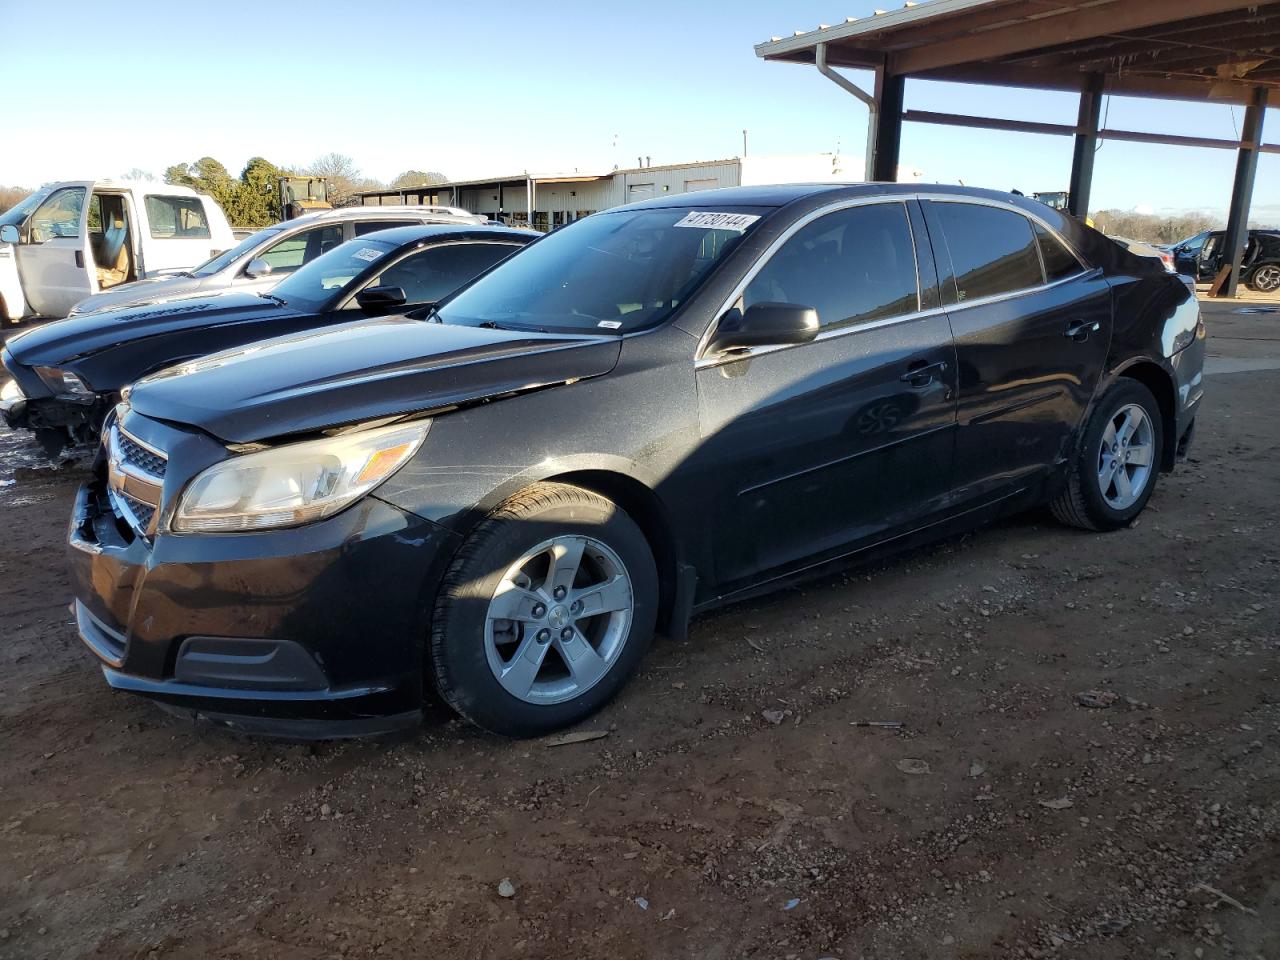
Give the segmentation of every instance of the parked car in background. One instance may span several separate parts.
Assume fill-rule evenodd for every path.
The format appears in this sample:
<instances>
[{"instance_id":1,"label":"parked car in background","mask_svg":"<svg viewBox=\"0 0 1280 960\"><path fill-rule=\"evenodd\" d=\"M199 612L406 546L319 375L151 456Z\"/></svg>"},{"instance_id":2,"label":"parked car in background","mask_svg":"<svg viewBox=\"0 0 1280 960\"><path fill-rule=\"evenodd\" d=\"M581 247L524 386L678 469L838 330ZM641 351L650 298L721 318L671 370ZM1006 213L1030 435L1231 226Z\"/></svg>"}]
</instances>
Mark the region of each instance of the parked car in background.
<instances>
[{"instance_id":1,"label":"parked car in background","mask_svg":"<svg viewBox=\"0 0 1280 960\"><path fill-rule=\"evenodd\" d=\"M1268 230L1251 230L1248 235L1240 273L1241 281L1252 290L1267 293L1280 291L1280 231ZM1174 258L1178 272L1192 276L1199 282L1212 282L1224 265L1224 231L1206 231L1172 245L1169 249Z\"/></svg>"},{"instance_id":2,"label":"parked car in background","mask_svg":"<svg viewBox=\"0 0 1280 960\"><path fill-rule=\"evenodd\" d=\"M464 718L499 734L530 737L577 722L604 704L634 673L656 629L683 636L691 614L774 587L832 563L938 537L1047 500L1065 523L1101 532L1129 525L1190 440L1200 396L1205 333L1194 293L1155 260L1130 254L1089 227L1030 200L963 188L870 184L736 188L667 196L594 214L546 236L435 307L429 324L395 316L272 340L169 369L136 384L112 414L92 477L79 493L69 533L77 625L112 686L239 729L304 736L356 735L417 723L431 684Z\"/></svg>"},{"instance_id":3,"label":"parked car in background","mask_svg":"<svg viewBox=\"0 0 1280 960\"><path fill-rule=\"evenodd\" d=\"M1166 250L1143 242L1117 236L1110 238L1133 254L1160 260L1166 270L1172 273L1177 273L1173 255Z\"/></svg>"},{"instance_id":4,"label":"parked car in background","mask_svg":"<svg viewBox=\"0 0 1280 960\"><path fill-rule=\"evenodd\" d=\"M10 427L32 429L51 457L68 444L94 441L106 412L118 401L122 388L149 373L211 353L281 334L310 332L320 327L436 302L538 236L531 232L473 225L427 224L395 228L346 242L295 271L268 293L231 291L73 317L36 327L8 338L0 357L13 380L0 400L0 409Z\"/></svg>"},{"instance_id":5,"label":"parked car in background","mask_svg":"<svg viewBox=\"0 0 1280 960\"><path fill-rule=\"evenodd\" d=\"M84 299L71 310L71 316L156 302L229 288L253 292L268 290L286 276L341 243L379 230L415 224L432 223L482 224L484 218L453 207L423 206L369 206L330 209L302 216L253 233L231 248L185 271L123 285Z\"/></svg>"},{"instance_id":6,"label":"parked car in background","mask_svg":"<svg viewBox=\"0 0 1280 960\"><path fill-rule=\"evenodd\" d=\"M223 211L213 199L185 187L161 183L105 180L55 183L40 189L0 216L0 320L16 322L29 317L65 318L76 303L94 294L163 273L187 269L234 246L233 234Z\"/></svg>"}]
</instances>

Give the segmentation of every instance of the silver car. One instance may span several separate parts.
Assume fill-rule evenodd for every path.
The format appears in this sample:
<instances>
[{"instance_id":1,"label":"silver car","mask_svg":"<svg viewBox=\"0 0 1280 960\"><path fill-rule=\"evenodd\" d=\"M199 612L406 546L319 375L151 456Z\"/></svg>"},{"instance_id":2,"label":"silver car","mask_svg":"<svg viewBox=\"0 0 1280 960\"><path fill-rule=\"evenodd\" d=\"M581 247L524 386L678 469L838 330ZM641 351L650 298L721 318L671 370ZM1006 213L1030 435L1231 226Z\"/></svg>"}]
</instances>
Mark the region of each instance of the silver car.
<instances>
[{"instance_id":1,"label":"silver car","mask_svg":"<svg viewBox=\"0 0 1280 960\"><path fill-rule=\"evenodd\" d=\"M230 289L263 292L303 265L344 242L380 230L414 224L433 223L483 224L485 218L453 206L362 206L319 211L254 232L232 248L189 270L124 284L86 298L71 308L71 317Z\"/></svg>"}]
</instances>

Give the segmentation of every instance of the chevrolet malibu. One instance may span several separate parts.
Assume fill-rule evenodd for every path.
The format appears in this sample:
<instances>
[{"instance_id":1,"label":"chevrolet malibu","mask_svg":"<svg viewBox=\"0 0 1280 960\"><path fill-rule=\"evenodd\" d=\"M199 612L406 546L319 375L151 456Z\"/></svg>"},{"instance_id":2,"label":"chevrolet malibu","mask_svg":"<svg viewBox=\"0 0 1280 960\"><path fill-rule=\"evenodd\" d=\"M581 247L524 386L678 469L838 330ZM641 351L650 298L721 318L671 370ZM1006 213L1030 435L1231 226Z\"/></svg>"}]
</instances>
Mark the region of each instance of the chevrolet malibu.
<instances>
[{"instance_id":1,"label":"chevrolet malibu","mask_svg":"<svg viewBox=\"0 0 1280 960\"><path fill-rule=\"evenodd\" d=\"M1129 525L1190 443L1200 396L1205 333L1193 293L1157 261L1132 255L1086 226L1033 201L969 188L823 185L726 189L648 201L589 217L539 240L418 319L393 316L273 340L165 370L136 384L109 418L93 479L80 491L69 533L79 632L112 687L150 697L174 710L247 731L302 736L360 735L416 724L431 688L467 720L507 736L538 735L582 720L615 695L635 671L655 632L683 636L692 615L838 564L931 539L1046 502L1065 524L1102 533Z\"/></svg>"}]
</instances>

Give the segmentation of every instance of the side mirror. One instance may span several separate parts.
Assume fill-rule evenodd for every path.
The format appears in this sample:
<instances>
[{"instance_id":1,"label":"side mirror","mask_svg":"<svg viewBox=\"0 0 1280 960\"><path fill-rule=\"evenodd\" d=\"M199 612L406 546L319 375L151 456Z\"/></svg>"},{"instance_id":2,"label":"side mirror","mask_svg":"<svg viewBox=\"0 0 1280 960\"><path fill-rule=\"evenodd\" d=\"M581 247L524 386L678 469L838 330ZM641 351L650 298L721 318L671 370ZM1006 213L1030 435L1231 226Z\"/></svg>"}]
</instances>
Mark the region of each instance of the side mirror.
<instances>
[{"instance_id":1,"label":"side mirror","mask_svg":"<svg viewBox=\"0 0 1280 960\"><path fill-rule=\"evenodd\" d=\"M0 226L0 242L12 244L16 245L20 243L20 236L17 226L10 224Z\"/></svg>"},{"instance_id":2,"label":"side mirror","mask_svg":"<svg viewBox=\"0 0 1280 960\"><path fill-rule=\"evenodd\" d=\"M269 276L273 269L270 263L259 257L256 257L251 259L244 269L245 276L254 279Z\"/></svg>"},{"instance_id":3,"label":"side mirror","mask_svg":"<svg viewBox=\"0 0 1280 960\"><path fill-rule=\"evenodd\" d=\"M405 291L400 286L372 286L358 292L355 297L357 304L367 313L380 312L405 305L407 298Z\"/></svg>"},{"instance_id":4,"label":"side mirror","mask_svg":"<svg viewBox=\"0 0 1280 960\"><path fill-rule=\"evenodd\" d=\"M726 316L718 327L705 352L710 355L757 347L801 344L814 340L819 330L819 318L815 308L795 304L775 302L761 302L751 306L733 322L734 313Z\"/></svg>"}]
</instances>

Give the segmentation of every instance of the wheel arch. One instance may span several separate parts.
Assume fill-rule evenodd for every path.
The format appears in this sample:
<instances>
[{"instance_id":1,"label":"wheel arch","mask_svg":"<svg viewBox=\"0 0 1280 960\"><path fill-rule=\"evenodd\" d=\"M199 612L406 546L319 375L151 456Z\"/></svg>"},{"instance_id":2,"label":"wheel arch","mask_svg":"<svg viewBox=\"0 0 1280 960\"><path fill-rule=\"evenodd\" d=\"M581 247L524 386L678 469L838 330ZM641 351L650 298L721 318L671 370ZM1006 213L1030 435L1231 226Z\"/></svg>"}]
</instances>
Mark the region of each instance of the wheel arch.
<instances>
[{"instance_id":1,"label":"wheel arch","mask_svg":"<svg viewBox=\"0 0 1280 960\"><path fill-rule=\"evenodd\" d=\"M634 520L649 543L658 573L659 591L658 629L669 634L683 635L685 627L678 602L680 579L679 573L683 557L683 552L668 511L656 492L635 477L607 469L578 469L546 476L543 481L576 485L612 500Z\"/></svg>"},{"instance_id":2,"label":"wheel arch","mask_svg":"<svg viewBox=\"0 0 1280 960\"><path fill-rule=\"evenodd\" d=\"M1175 468L1177 456L1177 424L1176 387L1172 374L1155 361L1144 358L1135 358L1114 372L1113 384L1123 378L1135 380L1147 388L1155 398L1159 406L1162 422L1162 439L1161 471L1168 472Z\"/></svg>"}]
</instances>

